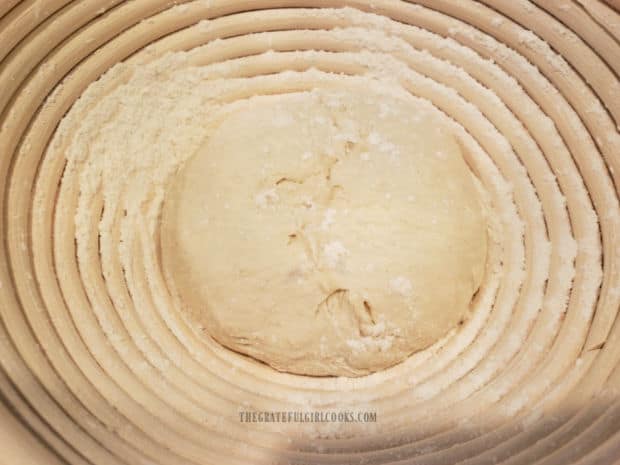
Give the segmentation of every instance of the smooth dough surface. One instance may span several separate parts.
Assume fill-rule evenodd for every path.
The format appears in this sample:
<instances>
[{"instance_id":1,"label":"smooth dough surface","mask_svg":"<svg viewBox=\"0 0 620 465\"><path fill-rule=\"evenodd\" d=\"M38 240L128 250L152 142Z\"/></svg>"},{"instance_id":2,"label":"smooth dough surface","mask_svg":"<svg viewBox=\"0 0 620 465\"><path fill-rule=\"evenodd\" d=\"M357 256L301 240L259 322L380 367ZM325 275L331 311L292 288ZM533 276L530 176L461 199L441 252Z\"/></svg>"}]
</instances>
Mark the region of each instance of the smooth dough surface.
<instances>
[{"instance_id":1,"label":"smooth dough surface","mask_svg":"<svg viewBox=\"0 0 620 465\"><path fill-rule=\"evenodd\" d=\"M359 376L389 367L440 339L465 316L482 279L486 255L486 224L475 183L456 141L432 114L416 104L416 100L360 89L351 91L319 90L266 97L228 115L192 158L177 172L168 190L163 213L163 263L188 311L198 317L207 332L224 346L264 362L281 371L310 375Z\"/></svg>"}]
</instances>

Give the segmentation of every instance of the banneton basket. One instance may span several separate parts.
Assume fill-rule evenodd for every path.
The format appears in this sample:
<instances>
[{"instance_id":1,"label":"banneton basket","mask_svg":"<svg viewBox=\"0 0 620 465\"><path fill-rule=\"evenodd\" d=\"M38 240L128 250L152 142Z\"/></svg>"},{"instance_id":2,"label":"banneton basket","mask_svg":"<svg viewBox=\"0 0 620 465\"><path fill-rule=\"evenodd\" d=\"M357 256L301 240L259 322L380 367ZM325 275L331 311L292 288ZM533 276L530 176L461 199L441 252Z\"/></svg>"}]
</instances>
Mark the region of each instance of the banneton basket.
<instances>
[{"instance_id":1,"label":"banneton basket","mask_svg":"<svg viewBox=\"0 0 620 465\"><path fill-rule=\"evenodd\" d=\"M620 464L620 211L617 192L620 185L620 6L616 0L419 0L412 2L393 0L0 0L0 350L0 464L424 464ZM354 58L373 44L339 40L348 28L378 29L403 41L402 49L370 51L390 54L408 70L403 85L450 116L467 131L467 160L488 192L503 230L489 257L491 270L478 294L474 313L457 332L393 368L361 378L313 378L280 373L197 336L177 313L163 313L147 296L158 291L155 268L126 282L122 266L101 270L101 257L114 264L117 248L100 246L97 229L104 202L91 204L87 252L77 254L74 222L79 188L62 175L67 160L46 149L58 124L84 90L117 62L146 62L169 51L190 50L205 44L203 63L237 60L239 72L247 76L313 68L347 74L362 73L364 61Z\"/></svg>"}]
</instances>

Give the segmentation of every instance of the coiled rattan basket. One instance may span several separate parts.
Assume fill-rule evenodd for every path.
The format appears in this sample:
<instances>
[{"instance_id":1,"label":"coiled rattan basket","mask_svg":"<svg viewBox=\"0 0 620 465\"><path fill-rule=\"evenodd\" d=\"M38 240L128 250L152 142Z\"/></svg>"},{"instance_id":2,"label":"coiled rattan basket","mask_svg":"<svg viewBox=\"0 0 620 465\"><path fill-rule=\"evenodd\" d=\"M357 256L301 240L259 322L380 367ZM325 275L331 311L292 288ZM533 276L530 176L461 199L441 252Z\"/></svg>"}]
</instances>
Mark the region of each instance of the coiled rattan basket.
<instances>
[{"instance_id":1,"label":"coiled rattan basket","mask_svg":"<svg viewBox=\"0 0 620 465\"><path fill-rule=\"evenodd\" d=\"M5 464L354 464L620 464L620 211L618 197L620 182L620 6L615 0L267 0L0 0L0 378L0 463ZM310 378L279 373L197 337L176 314L161 312L155 302L158 281L145 272L126 279L113 242L101 242L97 225L105 203L100 199L81 214L83 236L75 238L79 187L63 174L66 162L61 150L47 149L57 125L87 87L117 62L143 63L169 51L192 49L203 65L234 60L240 76L266 75L264 92L277 92L277 74L310 69L353 75L364 72L363 52L390 55L406 69L401 85L436 105L466 131L468 160L489 194L502 231L491 258L493 270L478 294L475 315L452 336L391 369L362 378ZM377 422L343 424L241 423L239 411L305 411L318 409L375 412ZM398 39L401 46L385 50L369 41L346 40L346 30L377 31Z\"/></svg>"}]
</instances>

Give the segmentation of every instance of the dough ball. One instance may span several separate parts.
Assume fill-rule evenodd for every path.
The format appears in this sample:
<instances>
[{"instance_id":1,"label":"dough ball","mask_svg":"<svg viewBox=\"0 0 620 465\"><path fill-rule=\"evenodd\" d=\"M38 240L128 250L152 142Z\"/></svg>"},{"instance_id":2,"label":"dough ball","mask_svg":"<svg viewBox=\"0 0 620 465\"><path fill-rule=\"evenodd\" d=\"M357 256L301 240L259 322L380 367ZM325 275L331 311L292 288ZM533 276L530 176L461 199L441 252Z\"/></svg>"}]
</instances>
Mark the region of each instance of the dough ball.
<instances>
[{"instance_id":1,"label":"dough ball","mask_svg":"<svg viewBox=\"0 0 620 465\"><path fill-rule=\"evenodd\" d=\"M349 91L316 91L255 98L223 120L199 151L182 168L171 183L164 206L162 233L164 266L187 310L224 346L264 362L278 370L307 375L359 376L392 366L446 334L464 317L481 282L486 256L486 226L474 180L453 137L416 100L367 90Z\"/></svg>"}]
</instances>

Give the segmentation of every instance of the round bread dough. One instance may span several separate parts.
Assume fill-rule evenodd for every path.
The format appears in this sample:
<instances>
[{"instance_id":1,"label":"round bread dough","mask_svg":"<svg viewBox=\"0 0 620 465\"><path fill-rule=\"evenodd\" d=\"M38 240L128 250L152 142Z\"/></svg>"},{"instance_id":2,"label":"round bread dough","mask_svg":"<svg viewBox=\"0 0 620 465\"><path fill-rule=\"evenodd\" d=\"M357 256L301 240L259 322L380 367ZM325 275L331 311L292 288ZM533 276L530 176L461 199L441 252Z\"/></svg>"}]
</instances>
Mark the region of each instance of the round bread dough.
<instances>
[{"instance_id":1,"label":"round bread dough","mask_svg":"<svg viewBox=\"0 0 620 465\"><path fill-rule=\"evenodd\" d=\"M211 336L226 347L264 362L279 370L306 375L360 376L391 366L442 337L465 316L482 279L486 256L486 224L475 183L456 141L434 115L414 99L374 92L318 90L258 98L226 117L199 150L173 178L164 205L162 232L164 267L189 312L197 317Z\"/></svg>"}]
</instances>

